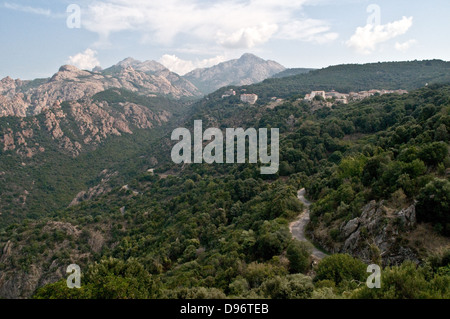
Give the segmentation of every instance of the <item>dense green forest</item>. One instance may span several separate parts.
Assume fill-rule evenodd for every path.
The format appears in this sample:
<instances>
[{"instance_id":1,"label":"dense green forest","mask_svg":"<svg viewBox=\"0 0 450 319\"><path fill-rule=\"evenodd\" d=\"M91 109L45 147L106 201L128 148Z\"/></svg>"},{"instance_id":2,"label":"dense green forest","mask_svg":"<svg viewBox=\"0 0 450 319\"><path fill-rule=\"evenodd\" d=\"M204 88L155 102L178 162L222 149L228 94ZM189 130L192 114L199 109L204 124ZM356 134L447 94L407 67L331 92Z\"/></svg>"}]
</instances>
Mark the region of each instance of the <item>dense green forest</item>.
<instances>
[{"instance_id":1,"label":"dense green forest","mask_svg":"<svg viewBox=\"0 0 450 319\"><path fill-rule=\"evenodd\" d=\"M67 209L56 211L36 221L30 220L12 225L0 232L0 243L11 242L21 250L1 266L0 272L15 269L27 273L37 264L47 268L55 264L61 266L77 263L83 268L82 289L69 291L64 280L43 287L34 294L35 298L298 298L450 298L450 252L429 250L416 246L418 262L413 260L395 264L385 264L382 272L383 284L381 289L370 289L365 286L367 264L347 254L334 254L313 265L310 255L311 247L292 239L288 226L303 210L296 191L306 186L309 198L313 200L310 233L320 230L332 241L340 242L340 230L332 226L359 216L363 205L372 200L384 200L399 209L415 203L418 223L430 225L430 235L449 238L450 222L449 173L450 85L431 85L404 95L387 95L313 112L309 104L299 101L294 93L275 109L245 106L234 98L222 99L214 94L195 104L184 126L191 127L194 119L204 119L204 126L233 127L279 127L282 136L280 172L274 176L261 176L258 164L224 165L176 165L168 161L160 161L155 174L147 172L130 179L126 187L115 187L110 193ZM169 157L171 145L169 138L165 137L154 155L160 158ZM76 226L76 232L63 231L69 225ZM95 238L102 238L102 245L97 247ZM254 87L267 86L270 81Z\"/></svg>"},{"instance_id":2,"label":"dense green forest","mask_svg":"<svg viewBox=\"0 0 450 319\"><path fill-rule=\"evenodd\" d=\"M291 69L286 69L286 70L276 74L271 78L281 78L293 76L310 72L311 71L315 70L316 69L304 68L289 68Z\"/></svg>"}]
</instances>

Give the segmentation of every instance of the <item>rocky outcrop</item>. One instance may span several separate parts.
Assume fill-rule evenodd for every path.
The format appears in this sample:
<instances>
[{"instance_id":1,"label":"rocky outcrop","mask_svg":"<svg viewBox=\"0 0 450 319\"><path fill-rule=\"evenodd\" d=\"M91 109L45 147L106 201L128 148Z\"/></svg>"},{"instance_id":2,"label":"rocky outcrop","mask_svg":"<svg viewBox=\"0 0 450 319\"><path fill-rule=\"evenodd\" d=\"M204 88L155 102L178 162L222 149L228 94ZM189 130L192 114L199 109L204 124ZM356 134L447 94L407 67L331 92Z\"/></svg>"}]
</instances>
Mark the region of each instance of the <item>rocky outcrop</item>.
<instances>
[{"instance_id":1,"label":"rocky outcrop","mask_svg":"<svg viewBox=\"0 0 450 319\"><path fill-rule=\"evenodd\" d=\"M97 93L113 88L119 88L143 94L158 94L167 95L175 98L199 96L201 94L193 84L170 71L160 64L154 61L141 62L127 59L107 70L96 72L84 71L70 65L63 66L49 79L41 79L30 81L13 80L9 77L0 80L0 117L10 116L25 117L39 114L54 107L63 101L76 101L83 98L91 97Z\"/></svg>"},{"instance_id":2,"label":"rocky outcrop","mask_svg":"<svg viewBox=\"0 0 450 319\"><path fill-rule=\"evenodd\" d=\"M92 255L101 251L109 238L107 236L109 229L107 225L97 225L100 230L95 230L93 225L89 228L82 229L69 223L63 222L50 221L43 226L35 229L36 225L30 225L30 229L21 234L22 240L14 242L10 240L5 243L0 243L0 263L2 267L0 271L0 299L30 298L38 288L57 281L68 276L66 272L67 266L74 263L80 265L83 272L85 264L92 260ZM52 239L48 245L33 238L33 233L46 236ZM82 251L76 243L81 241L87 245L88 251ZM40 245L39 252L30 249L30 245L36 247ZM58 240L53 239L56 232L60 236Z\"/></svg>"},{"instance_id":3,"label":"rocky outcrop","mask_svg":"<svg viewBox=\"0 0 450 319\"><path fill-rule=\"evenodd\" d=\"M6 127L0 130L0 148L4 151L13 151L25 157L30 158L47 150L34 139L36 135L42 136L43 131L50 137L61 150L75 157L79 155L87 146L95 148L107 138L111 136L120 136L124 134L132 134L135 129L149 129L164 124L172 115L166 111L153 111L144 106L128 102L111 105L106 102L95 102L88 99L83 101L69 103L63 110L58 102L40 117L26 118L20 120L18 125Z\"/></svg>"},{"instance_id":4,"label":"rocky outcrop","mask_svg":"<svg viewBox=\"0 0 450 319\"><path fill-rule=\"evenodd\" d=\"M405 260L419 261L416 251L410 244L407 238L409 232L413 230L416 226L416 221L415 204L400 210L393 210L384 205L384 201L379 202L373 201L362 208L361 216L348 221L343 222L339 228L340 233L338 242L332 241L328 238L320 234L321 232L316 230L312 233L312 237L329 251L333 253L347 253L359 258L367 263L371 263L380 258L382 261L383 265L393 265L400 264Z\"/></svg>"},{"instance_id":5,"label":"rocky outcrop","mask_svg":"<svg viewBox=\"0 0 450 319\"><path fill-rule=\"evenodd\" d=\"M70 203L69 207L74 206L85 201L87 201L104 194L110 192L112 188L109 183L112 178L118 175L118 172L110 172L107 170L105 170L100 173L100 182L96 185L90 188L86 191L82 191L78 193L74 199Z\"/></svg>"}]
</instances>

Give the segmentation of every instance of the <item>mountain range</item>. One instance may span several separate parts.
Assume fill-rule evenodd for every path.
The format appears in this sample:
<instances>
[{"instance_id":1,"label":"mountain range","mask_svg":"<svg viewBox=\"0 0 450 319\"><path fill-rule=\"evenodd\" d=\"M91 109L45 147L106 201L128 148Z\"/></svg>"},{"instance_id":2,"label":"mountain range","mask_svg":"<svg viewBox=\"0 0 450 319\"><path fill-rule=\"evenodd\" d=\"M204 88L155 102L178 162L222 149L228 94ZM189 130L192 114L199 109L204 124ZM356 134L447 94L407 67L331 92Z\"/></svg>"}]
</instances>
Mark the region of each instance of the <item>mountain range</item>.
<instances>
[{"instance_id":1,"label":"mountain range","mask_svg":"<svg viewBox=\"0 0 450 319\"><path fill-rule=\"evenodd\" d=\"M70 65L62 66L57 73L50 78L27 81L17 80L7 77L0 81L0 116L17 116L22 117L39 114L44 110L51 108L58 102L78 100L112 88L124 89L149 96L162 95L177 99L182 98L198 98L223 86L234 85L252 84L263 80L285 69L284 67L275 62L264 60L250 54L245 54L239 59L223 63L207 69L196 70L183 77L171 71L156 61L139 61L132 58L128 58L104 70L97 68L91 71L82 70Z\"/></svg>"}]
</instances>

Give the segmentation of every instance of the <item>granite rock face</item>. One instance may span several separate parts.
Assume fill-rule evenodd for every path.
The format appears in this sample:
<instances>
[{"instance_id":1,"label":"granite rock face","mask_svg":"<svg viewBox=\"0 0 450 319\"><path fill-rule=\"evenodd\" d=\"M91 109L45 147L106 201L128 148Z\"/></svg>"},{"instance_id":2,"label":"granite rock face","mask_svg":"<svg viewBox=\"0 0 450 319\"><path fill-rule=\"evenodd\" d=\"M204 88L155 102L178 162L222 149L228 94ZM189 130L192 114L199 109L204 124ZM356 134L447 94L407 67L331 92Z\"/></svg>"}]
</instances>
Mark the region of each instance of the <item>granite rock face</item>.
<instances>
[{"instance_id":1,"label":"granite rock face","mask_svg":"<svg viewBox=\"0 0 450 319\"><path fill-rule=\"evenodd\" d=\"M11 116L23 117L36 115L54 107L54 105L65 101L73 101L92 96L100 92L113 88L124 89L142 94L158 94L170 96L174 98L201 96L200 92L193 84L170 71L160 64L154 61L141 62L134 60L127 59L110 68L96 72L82 70L70 65L63 65L58 72L48 79L38 79L31 81L14 80L9 77L0 80L0 117Z\"/></svg>"},{"instance_id":2,"label":"granite rock face","mask_svg":"<svg viewBox=\"0 0 450 319\"><path fill-rule=\"evenodd\" d=\"M42 115L38 117L20 119L18 125L11 125L0 130L0 149L4 151L13 151L25 157L30 158L39 153L45 152L45 148L36 142L35 135L48 134L62 151L75 157L79 155L86 147L95 148L109 136L120 136L124 134L132 134L135 129L149 129L163 124L170 119L171 113L163 110L153 111L144 106L128 102L112 106L106 102L97 102L87 99L82 101L67 103L65 108L61 108L60 104L56 103L51 109L44 111Z\"/></svg>"},{"instance_id":3,"label":"granite rock face","mask_svg":"<svg viewBox=\"0 0 450 319\"><path fill-rule=\"evenodd\" d=\"M400 210L393 210L386 207L384 201L378 202L372 201L362 208L362 212L360 216L351 220L343 222L340 227L339 242L332 242L314 232L312 234L313 238L329 251L333 253L347 253L359 258L367 263L372 263L378 256L381 260L383 265L395 265L400 264L405 260L419 261L416 252L404 239L410 231L414 229L417 223L416 219L415 204Z\"/></svg>"}]
</instances>

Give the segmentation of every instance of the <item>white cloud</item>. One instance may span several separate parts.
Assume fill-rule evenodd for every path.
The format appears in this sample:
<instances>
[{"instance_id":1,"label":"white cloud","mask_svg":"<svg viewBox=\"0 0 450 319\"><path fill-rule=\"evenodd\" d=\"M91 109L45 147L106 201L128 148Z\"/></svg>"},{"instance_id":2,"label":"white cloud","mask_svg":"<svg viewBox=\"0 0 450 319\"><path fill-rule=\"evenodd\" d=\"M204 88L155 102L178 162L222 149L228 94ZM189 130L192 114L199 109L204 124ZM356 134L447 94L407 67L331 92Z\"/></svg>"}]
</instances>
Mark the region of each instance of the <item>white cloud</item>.
<instances>
[{"instance_id":1,"label":"white cloud","mask_svg":"<svg viewBox=\"0 0 450 319\"><path fill-rule=\"evenodd\" d=\"M230 48L252 48L269 40L274 34L278 30L278 26L275 24L267 25L269 24L263 24L263 25L244 28L237 31L230 35L222 32L218 32L218 43L225 47Z\"/></svg>"},{"instance_id":2,"label":"white cloud","mask_svg":"<svg viewBox=\"0 0 450 319\"><path fill-rule=\"evenodd\" d=\"M70 56L67 62L68 64L73 65L79 68L80 69L86 70L90 70L94 68L95 67L100 65L100 63L97 58L97 52L93 50L88 48L83 52L79 53L74 56Z\"/></svg>"},{"instance_id":3,"label":"white cloud","mask_svg":"<svg viewBox=\"0 0 450 319\"><path fill-rule=\"evenodd\" d=\"M375 51L378 45L396 37L404 34L410 29L413 24L413 17L404 17L400 20L396 21L383 25L378 25L368 24L364 27L358 27L354 35L346 43L348 47L355 49L358 53L365 54L369 54Z\"/></svg>"},{"instance_id":4,"label":"white cloud","mask_svg":"<svg viewBox=\"0 0 450 319\"><path fill-rule=\"evenodd\" d=\"M395 46L396 50L400 51L404 51L403 52L408 50L414 45L417 43L417 40L413 39L407 41L402 43L396 42Z\"/></svg>"},{"instance_id":5,"label":"white cloud","mask_svg":"<svg viewBox=\"0 0 450 319\"><path fill-rule=\"evenodd\" d=\"M4 6L5 8L17 11L21 11L23 12L35 14L39 15L50 16L52 15L51 11L47 9L38 8L16 4L13 4L6 2L5 1Z\"/></svg>"},{"instance_id":6,"label":"white cloud","mask_svg":"<svg viewBox=\"0 0 450 319\"><path fill-rule=\"evenodd\" d=\"M284 25L282 29L278 35L278 38L290 40L299 40L311 42L322 43L330 42L335 40L340 36L336 33L330 32L331 28L326 22L320 20L312 19L306 19L301 21L295 21Z\"/></svg>"},{"instance_id":7,"label":"white cloud","mask_svg":"<svg viewBox=\"0 0 450 319\"><path fill-rule=\"evenodd\" d=\"M264 43L273 38L289 38L320 43L337 38L337 34L329 33L330 27L324 22L318 20L298 19L299 16L303 16L303 8L305 4L313 2L309 0L233 0L215 1L193 0L157 0L153 1L141 0L130 1L126 0L101 0L89 4L83 11L83 27L100 35L103 44L111 33L123 31L138 31L144 40L170 45L177 37L182 36L185 42L199 40L203 43L216 44L229 48L247 49ZM303 36L299 31L307 33Z\"/></svg>"},{"instance_id":8,"label":"white cloud","mask_svg":"<svg viewBox=\"0 0 450 319\"><path fill-rule=\"evenodd\" d=\"M180 75L184 75L189 72L197 68L204 68L213 66L225 61L227 59L223 56L218 56L213 58L193 61L180 59L180 58L174 55L170 55L166 54L167 55L162 56L159 62L172 71Z\"/></svg>"}]
</instances>

